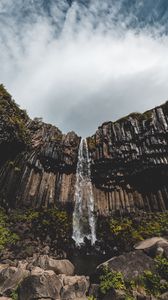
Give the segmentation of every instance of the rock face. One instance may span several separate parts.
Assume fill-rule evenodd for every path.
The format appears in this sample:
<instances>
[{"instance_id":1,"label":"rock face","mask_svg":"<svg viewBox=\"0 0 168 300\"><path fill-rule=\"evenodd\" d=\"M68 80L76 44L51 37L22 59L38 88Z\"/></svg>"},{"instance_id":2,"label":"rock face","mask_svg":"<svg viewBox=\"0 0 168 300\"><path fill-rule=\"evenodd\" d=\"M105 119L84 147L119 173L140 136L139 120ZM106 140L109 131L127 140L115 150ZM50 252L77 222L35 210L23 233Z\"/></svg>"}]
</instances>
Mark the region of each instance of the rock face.
<instances>
[{"instance_id":1,"label":"rock face","mask_svg":"<svg viewBox=\"0 0 168 300\"><path fill-rule=\"evenodd\" d=\"M165 104L143 114L134 113L114 123L108 122L103 124L92 137L88 138L88 143L91 160L92 179L95 202L95 211L101 215L108 215L118 211L121 213L139 210L152 211L165 211L168 207L168 101ZM1 86L0 93L0 151L2 154L0 158L0 201L2 206L19 207L50 207L62 205L68 205L73 206L74 194L75 177L80 139L73 131L65 135L55 126L43 123L40 119L30 120L27 116L12 100L9 94Z\"/></svg>"},{"instance_id":2,"label":"rock face","mask_svg":"<svg viewBox=\"0 0 168 300\"><path fill-rule=\"evenodd\" d=\"M130 280L135 279L135 277L137 277L141 275L147 270L153 271L155 268L154 260L143 252L144 251L137 250L139 251L134 251L127 253L124 254L117 257L114 257L99 266L98 267L99 270L101 267L107 266L111 271L115 271L120 272L124 275L124 277Z\"/></svg>"},{"instance_id":3,"label":"rock face","mask_svg":"<svg viewBox=\"0 0 168 300\"><path fill-rule=\"evenodd\" d=\"M12 207L52 207L56 205L60 202L63 204L72 203L74 194L75 175L77 160L77 155L80 138L73 132L68 133L67 135L63 135L59 129L51 125L43 123L39 120L36 120L27 122L27 128L31 136L31 144L29 150L19 153L14 160L7 160L0 170L0 194L4 195L2 201L7 203Z\"/></svg>"},{"instance_id":4,"label":"rock face","mask_svg":"<svg viewBox=\"0 0 168 300\"><path fill-rule=\"evenodd\" d=\"M117 211L121 212L126 211L144 210L147 211L163 211L168 208L168 118L168 101L165 104L143 114L134 113L114 123L110 122L104 123L97 131L95 135L88 139L89 149L91 153L92 163L92 180L94 187L94 193L96 201L96 209L99 213L105 215Z\"/></svg>"},{"instance_id":5,"label":"rock face","mask_svg":"<svg viewBox=\"0 0 168 300\"><path fill-rule=\"evenodd\" d=\"M38 258L34 263L34 265L39 267L45 270L52 270L57 274L61 274L70 275L68 276L74 275L74 267L72 263L68 260L67 259L61 260L56 260L52 258L51 258L47 255L42 255L38 257Z\"/></svg>"}]
</instances>

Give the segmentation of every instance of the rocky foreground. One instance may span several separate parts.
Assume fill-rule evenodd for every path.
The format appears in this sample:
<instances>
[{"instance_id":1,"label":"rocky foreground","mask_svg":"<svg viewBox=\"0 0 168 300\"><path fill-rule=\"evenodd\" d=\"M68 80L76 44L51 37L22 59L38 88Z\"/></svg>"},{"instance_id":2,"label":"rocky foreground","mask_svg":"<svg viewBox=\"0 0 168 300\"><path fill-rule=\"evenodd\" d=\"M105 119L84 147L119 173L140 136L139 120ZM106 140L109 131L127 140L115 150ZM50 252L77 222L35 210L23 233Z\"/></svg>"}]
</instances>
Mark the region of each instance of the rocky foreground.
<instances>
[{"instance_id":1,"label":"rocky foreground","mask_svg":"<svg viewBox=\"0 0 168 300\"><path fill-rule=\"evenodd\" d=\"M150 239L142 241L136 245L134 251L115 257L98 266L96 270L93 270L94 274L91 278L84 276L79 276L75 275L75 269L72 263L68 259L60 260L56 259L47 255L35 255L24 260L4 260L0 266L0 300L45 300L85 300L89 299L106 300L153 300L160 299L164 300L168 299L168 240L155 237ZM154 295L149 294L151 291Z\"/></svg>"}]
</instances>

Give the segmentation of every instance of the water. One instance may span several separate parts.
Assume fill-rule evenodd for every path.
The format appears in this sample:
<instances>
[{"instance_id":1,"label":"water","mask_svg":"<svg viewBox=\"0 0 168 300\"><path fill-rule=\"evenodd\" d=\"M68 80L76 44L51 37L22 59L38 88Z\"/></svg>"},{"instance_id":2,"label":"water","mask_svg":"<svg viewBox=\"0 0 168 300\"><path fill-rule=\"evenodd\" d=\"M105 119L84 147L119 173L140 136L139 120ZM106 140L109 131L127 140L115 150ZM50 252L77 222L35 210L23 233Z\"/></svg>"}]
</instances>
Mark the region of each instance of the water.
<instances>
[{"instance_id":1,"label":"water","mask_svg":"<svg viewBox=\"0 0 168 300\"><path fill-rule=\"evenodd\" d=\"M78 246L84 243L85 238L90 239L92 245L95 243L96 239L95 219L94 212L94 200L91 181L91 175L90 162L88 150L87 139L81 139L78 154L78 159L76 176L75 193L74 200L75 204L73 216L73 238Z\"/></svg>"}]
</instances>

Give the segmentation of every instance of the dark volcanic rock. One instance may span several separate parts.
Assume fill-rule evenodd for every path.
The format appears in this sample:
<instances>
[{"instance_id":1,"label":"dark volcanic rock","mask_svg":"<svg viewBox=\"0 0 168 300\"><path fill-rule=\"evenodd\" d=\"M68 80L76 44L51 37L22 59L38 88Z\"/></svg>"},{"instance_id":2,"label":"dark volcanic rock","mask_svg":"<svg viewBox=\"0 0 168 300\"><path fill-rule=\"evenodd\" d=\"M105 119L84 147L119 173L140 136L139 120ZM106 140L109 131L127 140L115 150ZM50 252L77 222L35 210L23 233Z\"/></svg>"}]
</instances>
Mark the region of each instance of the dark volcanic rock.
<instances>
[{"instance_id":1,"label":"dark volcanic rock","mask_svg":"<svg viewBox=\"0 0 168 300\"><path fill-rule=\"evenodd\" d=\"M1 269L0 272L0 294L3 295L7 295L11 292L15 290L23 279L28 276L30 272L29 271L22 268L10 267L6 267L8 268Z\"/></svg>"},{"instance_id":2,"label":"dark volcanic rock","mask_svg":"<svg viewBox=\"0 0 168 300\"><path fill-rule=\"evenodd\" d=\"M115 271L120 272L123 274L126 279L133 279L144 273L144 271L148 270L152 271L155 270L155 265L154 260L147 255L142 251L138 250L139 251L135 251L127 253L126 253L117 257L114 257L106 262L97 267L99 269L104 266L108 266L108 267L111 271Z\"/></svg>"},{"instance_id":3,"label":"dark volcanic rock","mask_svg":"<svg viewBox=\"0 0 168 300\"><path fill-rule=\"evenodd\" d=\"M54 300L56 299L60 299L60 296L59 296L62 285L60 280L58 278L54 273L53 271L47 271L40 275L34 275L27 277L29 278L24 279L19 288L19 299L22 300L44 299L50 299Z\"/></svg>"},{"instance_id":4,"label":"dark volcanic rock","mask_svg":"<svg viewBox=\"0 0 168 300\"><path fill-rule=\"evenodd\" d=\"M118 212L121 214L142 210L149 211L165 211L168 207L168 101L164 104L143 114L134 113L126 117L115 122L107 122L100 126L94 135L88 139L88 143L91 159L92 179L96 213L102 215L107 215ZM43 123L40 119L30 120L27 116L11 99L10 95L1 86L0 93L0 150L2 154L0 160L0 197L1 205L8 207L49 207L62 205L70 207L73 207L75 177L80 139L73 131L65 135L56 127Z\"/></svg>"},{"instance_id":5,"label":"dark volcanic rock","mask_svg":"<svg viewBox=\"0 0 168 300\"><path fill-rule=\"evenodd\" d=\"M109 122L103 124L92 137L88 138L89 149L91 153L92 163L92 180L94 187L94 191L96 202L96 209L99 213L104 215L118 211L121 213L138 210L153 211L165 211L168 207L168 101L165 104L143 114L134 113L113 123Z\"/></svg>"}]
</instances>

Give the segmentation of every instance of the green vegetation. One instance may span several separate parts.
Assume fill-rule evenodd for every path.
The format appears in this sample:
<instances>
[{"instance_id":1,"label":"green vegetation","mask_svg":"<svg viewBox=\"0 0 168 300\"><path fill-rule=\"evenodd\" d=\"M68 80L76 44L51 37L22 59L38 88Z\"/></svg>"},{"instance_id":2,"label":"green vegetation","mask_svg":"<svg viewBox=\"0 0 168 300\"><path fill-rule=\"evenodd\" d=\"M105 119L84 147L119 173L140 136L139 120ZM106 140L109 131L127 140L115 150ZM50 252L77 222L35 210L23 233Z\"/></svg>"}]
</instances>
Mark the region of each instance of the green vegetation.
<instances>
[{"instance_id":1,"label":"green vegetation","mask_svg":"<svg viewBox=\"0 0 168 300\"><path fill-rule=\"evenodd\" d=\"M19 298L18 292L18 288L12 292L10 296L12 299L13 300L18 300Z\"/></svg>"},{"instance_id":2,"label":"green vegetation","mask_svg":"<svg viewBox=\"0 0 168 300\"><path fill-rule=\"evenodd\" d=\"M66 252L70 249L71 245L70 243L72 234L72 218L70 213L68 214L65 210L56 208L48 209L42 208L44 209L39 209L35 210L31 209L27 210L15 210L11 212L10 217L11 227L17 224L22 227L26 228L26 237L24 233L21 237L21 241L23 242L22 251L26 256L31 256L33 252L33 247L34 247L32 243L28 244L24 244L24 240L28 237L33 235L35 241L38 237L42 244L49 236L49 244L52 249L60 253L65 250Z\"/></svg>"},{"instance_id":3,"label":"green vegetation","mask_svg":"<svg viewBox=\"0 0 168 300\"><path fill-rule=\"evenodd\" d=\"M95 150L96 148L96 143L95 138L93 135L92 137L88 137L87 140L89 151L91 151L91 152Z\"/></svg>"},{"instance_id":4,"label":"green vegetation","mask_svg":"<svg viewBox=\"0 0 168 300\"><path fill-rule=\"evenodd\" d=\"M135 112L134 112L122 118L121 118L114 122L115 123L120 123L125 122L131 118L135 119L141 122L145 120L145 121L149 121L150 122L152 118L152 110L150 110L143 113Z\"/></svg>"},{"instance_id":5,"label":"green vegetation","mask_svg":"<svg viewBox=\"0 0 168 300\"><path fill-rule=\"evenodd\" d=\"M2 251L6 246L8 244L14 245L19 239L19 236L15 233L11 231L8 227L9 218L8 217L3 210L4 209L0 209L0 251Z\"/></svg>"},{"instance_id":6,"label":"green vegetation","mask_svg":"<svg viewBox=\"0 0 168 300\"><path fill-rule=\"evenodd\" d=\"M168 282L164 281L162 277L156 272L157 273L153 273L150 271L145 271L143 275L139 279L139 284L144 288L147 293L148 294L156 296L158 296L163 293L167 291L168 289Z\"/></svg>"},{"instance_id":7,"label":"green vegetation","mask_svg":"<svg viewBox=\"0 0 168 300\"><path fill-rule=\"evenodd\" d=\"M28 117L26 111L20 109L19 107L14 101L10 95L2 84L0 84L0 112L3 123L2 123L6 132L9 133L9 139L8 143L14 141L20 144L28 145L30 141L29 132L26 126L27 120L28 122Z\"/></svg>"},{"instance_id":8,"label":"green vegetation","mask_svg":"<svg viewBox=\"0 0 168 300\"><path fill-rule=\"evenodd\" d=\"M164 236L168 230L168 212L163 213L156 213L144 214L141 216L121 217L115 218L117 217L110 217L108 218L98 217L97 228L98 239L106 241L106 247L110 248L117 247L119 252L120 253L131 250L134 244L144 239L149 238L155 236Z\"/></svg>"},{"instance_id":9,"label":"green vegetation","mask_svg":"<svg viewBox=\"0 0 168 300\"><path fill-rule=\"evenodd\" d=\"M167 259L163 257L158 256L155 260L156 264L157 271L160 276L165 280L168 281L168 259Z\"/></svg>"},{"instance_id":10,"label":"green vegetation","mask_svg":"<svg viewBox=\"0 0 168 300\"><path fill-rule=\"evenodd\" d=\"M102 294L107 294L108 291L112 289L125 290L126 288L124 281L124 277L123 277L122 273L118 272L112 272L107 269L109 268L105 268L103 271L103 275L100 276L100 290Z\"/></svg>"},{"instance_id":11,"label":"green vegetation","mask_svg":"<svg viewBox=\"0 0 168 300\"><path fill-rule=\"evenodd\" d=\"M126 296L124 300L130 300L134 299L133 295L133 291L137 291L139 290L143 291L148 295L152 295L158 297L162 294L168 291L168 282L167 278L168 274L168 259L160 257L157 257L155 261L156 265L156 269L155 272L150 272L152 271L147 270L140 276L130 281L125 279L122 273L118 272L113 272L108 269L108 267L106 267L102 269L102 274L100 277L100 291L102 295L106 295L109 291L114 289L117 290L122 290L124 291Z\"/></svg>"}]
</instances>

